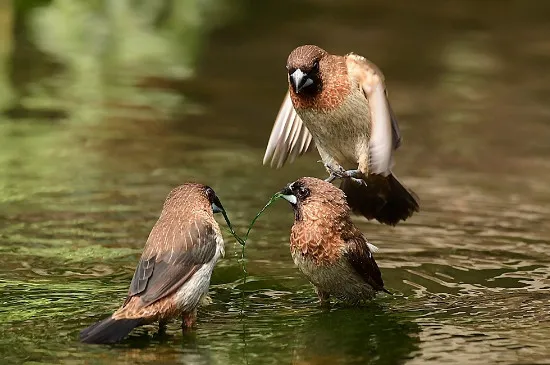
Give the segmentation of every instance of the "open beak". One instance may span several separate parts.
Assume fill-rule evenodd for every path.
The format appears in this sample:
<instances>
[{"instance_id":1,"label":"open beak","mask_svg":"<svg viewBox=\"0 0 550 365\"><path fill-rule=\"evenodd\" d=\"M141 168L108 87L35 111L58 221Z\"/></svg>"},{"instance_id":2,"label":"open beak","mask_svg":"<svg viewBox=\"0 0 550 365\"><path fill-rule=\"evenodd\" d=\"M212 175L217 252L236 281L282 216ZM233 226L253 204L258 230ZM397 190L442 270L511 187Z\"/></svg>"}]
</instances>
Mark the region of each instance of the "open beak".
<instances>
[{"instance_id":1,"label":"open beak","mask_svg":"<svg viewBox=\"0 0 550 365\"><path fill-rule=\"evenodd\" d=\"M293 73L289 75L290 81L294 90L297 94L303 89L313 84L313 80L305 73L300 70L301 69L296 69Z\"/></svg>"}]
</instances>

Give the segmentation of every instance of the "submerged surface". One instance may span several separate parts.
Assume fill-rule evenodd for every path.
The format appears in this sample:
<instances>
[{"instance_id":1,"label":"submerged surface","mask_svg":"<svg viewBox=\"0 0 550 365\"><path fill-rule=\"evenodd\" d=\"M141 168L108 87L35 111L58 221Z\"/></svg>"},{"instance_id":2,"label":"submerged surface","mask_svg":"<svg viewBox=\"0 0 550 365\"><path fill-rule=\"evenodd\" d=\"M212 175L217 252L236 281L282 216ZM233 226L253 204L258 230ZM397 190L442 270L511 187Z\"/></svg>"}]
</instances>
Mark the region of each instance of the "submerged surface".
<instances>
[{"instance_id":1,"label":"submerged surface","mask_svg":"<svg viewBox=\"0 0 550 365\"><path fill-rule=\"evenodd\" d=\"M429 1L394 8L382 1L306 1L297 8L289 1L240 1L232 5L211 1L206 9L186 0L180 9L133 7L121 0L114 6L89 10L78 2L36 1L36 9L15 9L3 4L0 10L6 37L2 52L0 152L0 355L2 363L133 364L337 364L546 363L550 357L550 184L550 94L548 5L523 2ZM117 346L88 346L77 343L78 331L113 311L123 300L144 243L170 188L190 180L207 183L217 191L236 229L243 234L249 222L275 191L301 176L325 176L315 152L278 171L261 165L265 144L285 90L285 62L288 52L300 43L316 43L335 53L355 52L369 57L385 71L391 102L401 124L404 142L396 157L396 174L421 197L421 213L394 228L354 219L371 242L381 249L376 258L393 297L381 296L364 308L319 308L312 288L293 265L287 246L293 212L284 202L277 202L258 220L246 248L248 279L244 285L238 245L226 233L226 255L214 272L211 289L213 304L200 310L197 331L182 338L177 321L168 327L168 338L156 338L154 326L138 330L126 341Z\"/></svg>"}]
</instances>

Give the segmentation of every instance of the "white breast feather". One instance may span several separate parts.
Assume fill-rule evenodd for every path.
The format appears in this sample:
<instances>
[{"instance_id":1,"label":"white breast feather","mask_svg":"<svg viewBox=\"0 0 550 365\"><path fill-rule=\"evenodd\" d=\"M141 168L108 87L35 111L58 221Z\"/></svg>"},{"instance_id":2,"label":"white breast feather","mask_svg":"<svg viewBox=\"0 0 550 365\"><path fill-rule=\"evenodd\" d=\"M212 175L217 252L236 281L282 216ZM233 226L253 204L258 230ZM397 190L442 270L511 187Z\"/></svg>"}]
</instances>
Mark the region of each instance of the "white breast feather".
<instances>
[{"instance_id":1,"label":"white breast feather","mask_svg":"<svg viewBox=\"0 0 550 365\"><path fill-rule=\"evenodd\" d=\"M199 305L202 297L208 293L210 282L212 272L218 260L225 255L224 243L222 235L217 231L216 240L216 252L212 259L201 267L177 292L176 297L176 302L178 303L178 307L185 311L191 311Z\"/></svg>"}]
</instances>

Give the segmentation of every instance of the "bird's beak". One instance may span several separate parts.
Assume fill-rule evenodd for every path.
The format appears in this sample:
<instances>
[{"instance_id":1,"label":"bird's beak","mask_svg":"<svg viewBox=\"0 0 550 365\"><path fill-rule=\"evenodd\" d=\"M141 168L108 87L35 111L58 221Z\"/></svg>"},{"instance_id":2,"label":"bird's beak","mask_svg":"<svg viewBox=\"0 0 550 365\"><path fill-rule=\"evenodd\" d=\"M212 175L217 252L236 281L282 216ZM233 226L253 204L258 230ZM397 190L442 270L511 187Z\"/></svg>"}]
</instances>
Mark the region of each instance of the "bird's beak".
<instances>
[{"instance_id":1,"label":"bird's beak","mask_svg":"<svg viewBox=\"0 0 550 365\"><path fill-rule=\"evenodd\" d=\"M290 82L294 90L297 94L303 89L313 84L313 80L305 73L300 70L301 69L296 69L293 73L289 75Z\"/></svg>"},{"instance_id":2,"label":"bird's beak","mask_svg":"<svg viewBox=\"0 0 550 365\"><path fill-rule=\"evenodd\" d=\"M244 245L245 243L235 232L233 228L225 210L218 197L216 196L215 196L211 204L212 209L214 214L215 213L222 213L223 216L228 226L230 232L240 244Z\"/></svg>"},{"instance_id":3,"label":"bird's beak","mask_svg":"<svg viewBox=\"0 0 550 365\"><path fill-rule=\"evenodd\" d=\"M211 205L213 212L214 213L225 213L225 211L218 197L216 196L213 200L212 204Z\"/></svg>"},{"instance_id":4,"label":"bird's beak","mask_svg":"<svg viewBox=\"0 0 550 365\"><path fill-rule=\"evenodd\" d=\"M297 199L295 195L292 192L289 186L287 186L287 187L280 191L281 197L289 202L290 204L295 205L297 204Z\"/></svg>"}]
</instances>

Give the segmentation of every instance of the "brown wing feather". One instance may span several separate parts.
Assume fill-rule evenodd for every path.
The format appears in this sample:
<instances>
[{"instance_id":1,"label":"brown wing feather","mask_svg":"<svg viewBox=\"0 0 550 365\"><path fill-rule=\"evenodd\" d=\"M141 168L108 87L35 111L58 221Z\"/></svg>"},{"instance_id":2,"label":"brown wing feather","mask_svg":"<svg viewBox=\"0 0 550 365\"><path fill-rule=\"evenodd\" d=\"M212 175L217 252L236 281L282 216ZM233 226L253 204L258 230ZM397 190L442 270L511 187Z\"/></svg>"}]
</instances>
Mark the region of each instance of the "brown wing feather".
<instances>
[{"instance_id":1,"label":"brown wing feather","mask_svg":"<svg viewBox=\"0 0 550 365\"><path fill-rule=\"evenodd\" d=\"M391 119L392 135L393 145L393 149L396 150L401 146L402 141L402 137L400 131L400 130L397 119L390 104L388 103L388 107Z\"/></svg>"},{"instance_id":2,"label":"brown wing feather","mask_svg":"<svg viewBox=\"0 0 550 365\"><path fill-rule=\"evenodd\" d=\"M345 255L348 260L357 273L370 285L376 290L385 291L381 272L368 246L367 241L358 229L351 237L346 240L347 246Z\"/></svg>"},{"instance_id":3,"label":"brown wing feather","mask_svg":"<svg viewBox=\"0 0 550 365\"><path fill-rule=\"evenodd\" d=\"M212 260L216 251L216 233L212 225L208 221L192 222L182 226L159 220L151 232L144 252L132 279L125 305L135 296L140 297L142 306L148 305L173 293L178 289L204 264ZM170 218L165 216L165 220Z\"/></svg>"}]
</instances>

